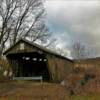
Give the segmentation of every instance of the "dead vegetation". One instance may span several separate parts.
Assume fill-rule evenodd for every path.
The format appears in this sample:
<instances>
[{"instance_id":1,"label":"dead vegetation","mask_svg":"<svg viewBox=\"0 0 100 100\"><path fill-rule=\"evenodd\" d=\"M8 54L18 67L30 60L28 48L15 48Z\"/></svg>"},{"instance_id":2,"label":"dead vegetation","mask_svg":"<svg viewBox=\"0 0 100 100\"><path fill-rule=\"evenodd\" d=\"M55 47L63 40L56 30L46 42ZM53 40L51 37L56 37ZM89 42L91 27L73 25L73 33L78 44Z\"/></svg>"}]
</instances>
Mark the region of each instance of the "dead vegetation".
<instances>
[{"instance_id":1,"label":"dead vegetation","mask_svg":"<svg viewBox=\"0 0 100 100\"><path fill-rule=\"evenodd\" d=\"M72 72L67 80L66 85L67 83L67 87L69 87L69 92L70 92L74 95L95 95L100 94L100 68L99 67L97 68L87 68L89 69L81 68L75 68Z\"/></svg>"},{"instance_id":2,"label":"dead vegetation","mask_svg":"<svg viewBox=\"0 0 100 100\"><path fill-rule=\"evenodd\" d=\"M100 97L98 97L100 93L100 68L98 67L86 68L86 69L82 67L78 67L74 68L64 81L65 81L65 84L63 85L55 83L45 83L41 84L36 82L30 81L10 81L4 82L4 77L2 82L2 80L0 80L0 100L8 100L8 98L12 100L15 98L17 98L13 100L16 100L48 100L99 100L100 98ZM88 99L88 95L89 97L90 95L91 99ZM9 67L4 67L4 69L7 68ZM6 64L4 63L6 66L7 64L6 62ZM92 98L92 96L94 96L93 99ZM96 95L96 99L94 98ZM78 99L79 97L81 99ZM2 62L4 62L3 60ZM75 99L76 97L77 99Z\"/></svg>"},{"instance_id":3,"label":"dead vegetation","mask_svg":"<svg viewBox=\"0 0 100 100\"><path fill-rule=\"evenodd\" d=\"M17 82L12 81L14 82L4 83L5 84L0 83L1 88L0 91L0 97L2 98L6 98L1 100L8 100L8 98L12 98L13 99L14 97L14 100L24 100L22 99L27 100L63 100L63 99L66 95L66 91L64 87L58 84L50 83L44 83L42 84L30 81L15 81ZM5 86L5 90L4 88Z\"/></svg>"}]
</instances>

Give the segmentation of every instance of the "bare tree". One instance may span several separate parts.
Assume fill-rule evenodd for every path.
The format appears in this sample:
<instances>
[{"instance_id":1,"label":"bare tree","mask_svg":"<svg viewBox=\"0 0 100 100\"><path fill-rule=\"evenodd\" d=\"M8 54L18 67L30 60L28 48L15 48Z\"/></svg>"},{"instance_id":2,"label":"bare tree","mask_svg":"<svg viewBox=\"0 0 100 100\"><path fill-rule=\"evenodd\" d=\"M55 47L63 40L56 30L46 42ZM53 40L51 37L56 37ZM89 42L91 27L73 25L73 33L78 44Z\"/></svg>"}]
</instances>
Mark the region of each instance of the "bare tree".
<instances>
[{"instance_id":1,"label":"bare tree","mask_svg":"<svg viewBox=\"0 0 100 100\"><path fill-rule=\"evenodd\" d=\"M5 44L5 43L9 41L11 44L11 45L15 43L19 38L30 38L32 42L33 41L36 41L38 39L44 40L42 39L47 36L47 32L48 30L45 24L44 20L45 10L43 6L43 0L0 0L0 42L1 48L4 48Z\"/></svg>"},{"instance_id":2,"label":"bare tree","mask_svg":"<svg viewBox=\"0 0 100 100\"><path fill-rule=\"evenodd\" d=\"M72 57L75 59L83 59L89 57L89 51L86 47L85 45L84 45L80 42L75 42L72 46Z\"/></svg>"}]
</instances>

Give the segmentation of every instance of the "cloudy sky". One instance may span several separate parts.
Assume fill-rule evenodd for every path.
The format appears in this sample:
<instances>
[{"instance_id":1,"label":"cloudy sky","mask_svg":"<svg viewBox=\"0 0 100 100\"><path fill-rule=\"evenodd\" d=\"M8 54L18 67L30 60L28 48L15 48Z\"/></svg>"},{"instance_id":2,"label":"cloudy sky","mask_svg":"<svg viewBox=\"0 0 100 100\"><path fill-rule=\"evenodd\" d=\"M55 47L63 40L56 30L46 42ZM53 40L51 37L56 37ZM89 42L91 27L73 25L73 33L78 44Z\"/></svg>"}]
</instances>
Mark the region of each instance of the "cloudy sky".
<instances>
[{"instance_id":1,"label":"cloudy sky","mask_svg":"<svg viewBox=\"0 0 100 100\"><path fill-rule=\"evenodd\" d=\"M53 38L55 37L58 41L58 45L56 46L63 48L67 48L69 49L71 45L74 41L79 41L83 44L84 44L89 48L92 50L95 50L96 54L96 55L100 55L100 1L98 0L47 0L45 4L47 12L47 20L48 26L50 30L53 34Z\"/></svg>"}]
</instances>

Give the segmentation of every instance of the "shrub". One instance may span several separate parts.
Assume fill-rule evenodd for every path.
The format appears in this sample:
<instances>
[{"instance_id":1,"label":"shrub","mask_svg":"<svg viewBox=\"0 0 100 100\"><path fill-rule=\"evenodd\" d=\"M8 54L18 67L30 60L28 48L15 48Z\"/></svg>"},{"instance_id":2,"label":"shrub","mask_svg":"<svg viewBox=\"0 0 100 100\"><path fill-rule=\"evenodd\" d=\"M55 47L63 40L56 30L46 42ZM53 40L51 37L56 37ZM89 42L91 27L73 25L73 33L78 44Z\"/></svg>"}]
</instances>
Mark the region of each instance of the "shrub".
<instances>
[{"instance_id":1,"label":"shrub","mask_svg":"<svg viewBox=\"0 0 100 100\"><path fill-rule=\"evenodd\" d=\"M4 76L3 75L3 71L4 70L0 69L0 77Z\"/></svg>"},{"instance_id":2,"label":"shrub","mask_svg":"<svg viewBox=\"0 0 100 100\"><path fill-rule=\"evenodd\" d=\"M9 79L8 72L6 76L4 76L4 72L7 71L7 72L11 71L11 69L7 60L1 59L0 60L0 81L4 81Z\"/></svg>"},{"instance_id":3,"label":"shrub","mask_svg":"<svg viewBox=\"0 0 100 100\"><path fill-rule=\"evenodd\" d=\"M81 81L80 79L80 83L83 87L86 83L86 82L83 78Z\"/></svg>"},{"instance_id":4,"label":"shrub","mask_svg":"<svg viewBox=\"0 0 100 100\"><path fill-rule=\"evenodd\" d=\"M86 73L83 78L84 79L80 80L80 84L83 86L84 85L90 80L95 78L95 75L92 73Z\"/></svg>"},{"instance_id":5,"label":"shrub","mask_svg":"<svg viewBox=\"0 0 100 100\"><path fill-rule=\"evenodd\" d=\"M90 81L88 80L95 78L95 75L92 73L86 73L84 76L84 80L86 81Z\"/></svg>"}]
</instances>

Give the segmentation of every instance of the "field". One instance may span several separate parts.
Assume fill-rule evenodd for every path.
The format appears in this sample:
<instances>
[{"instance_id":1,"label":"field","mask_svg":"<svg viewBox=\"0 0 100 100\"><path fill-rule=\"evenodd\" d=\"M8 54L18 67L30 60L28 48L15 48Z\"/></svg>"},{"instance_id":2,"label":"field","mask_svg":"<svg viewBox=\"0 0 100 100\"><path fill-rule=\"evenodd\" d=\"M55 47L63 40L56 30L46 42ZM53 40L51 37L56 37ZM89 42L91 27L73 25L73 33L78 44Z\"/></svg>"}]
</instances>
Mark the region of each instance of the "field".
<instances>
[{"instance_id":1,"label":"field","mask_svg":"<svg viewBox=\"0 0 100 100\"><path fill-rule=\"evenodd\" d=\"M68 96L68 92L65 87L60 85L61 84L49 83L39 83L31 81L12 81L8 82L1 82L0 85L0 100L100 100L100 96L98 95L92 96L94 95L90 96L88 95L86 96L81 96L83 95L77 96L79 95Z\"/></svg>"}]
</instances>

